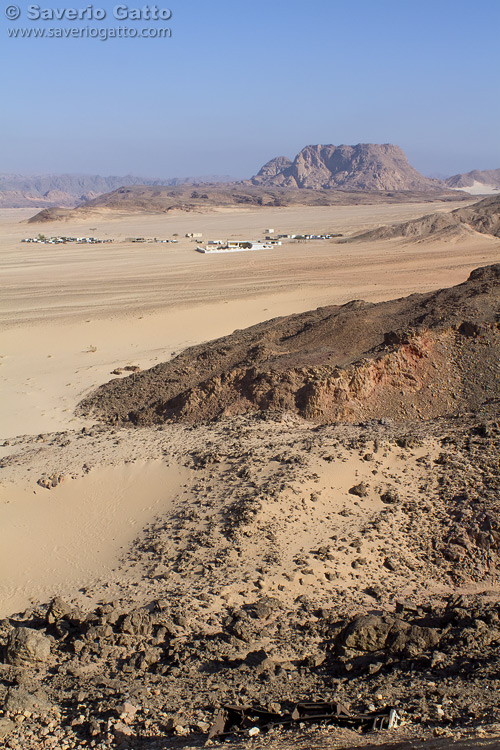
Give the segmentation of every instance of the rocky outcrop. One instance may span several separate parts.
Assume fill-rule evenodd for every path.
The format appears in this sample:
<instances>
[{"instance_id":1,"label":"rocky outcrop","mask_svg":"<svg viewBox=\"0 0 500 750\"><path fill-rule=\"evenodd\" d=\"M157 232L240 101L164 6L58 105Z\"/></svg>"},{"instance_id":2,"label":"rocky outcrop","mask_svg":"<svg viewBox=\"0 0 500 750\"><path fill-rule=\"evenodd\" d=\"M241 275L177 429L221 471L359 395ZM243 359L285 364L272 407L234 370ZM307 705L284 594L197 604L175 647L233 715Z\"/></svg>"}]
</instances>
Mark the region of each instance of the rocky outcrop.
<instances>
[{"instance_id":1,"label":"rocky outcrop","mask_svg":"<svg viewBox=\"0 0 500 750\"><path fill-rule=\"evenodd\" d=\"M41 223L57 221L68 220L72 218L73 214L72 210L68 208L51 207L43 209L34 216L29 219L27 223Z\"/></svg>"},{"instance_id":2,"label":"rocky outcrop","mask_svg":"<svg viewBox=\"0 0 500 750\"><path fill-rule=\"evenodd\" d=\"M280 156L272 159L264 165L258 173L257 178L267 178L274 177L292 166L293 162L288 157Z\"/></svg>"},{"instance_id":3,"label":"rocky outcrop","mask_svg":"<svg viewBox=\"0 0 500 750\"><path fill-rule=\"evenodd\" d=\"M253 184L281 186L290 188L327 189L362 191L402 191L443 192L444 186L440 181L426 178L410 165L403 151L397 146L390 144L360 144L353 146L316 145L304 147L291 163L286 157L279 157L268 162L252 180Z\"/></svg>"}]
</instances>

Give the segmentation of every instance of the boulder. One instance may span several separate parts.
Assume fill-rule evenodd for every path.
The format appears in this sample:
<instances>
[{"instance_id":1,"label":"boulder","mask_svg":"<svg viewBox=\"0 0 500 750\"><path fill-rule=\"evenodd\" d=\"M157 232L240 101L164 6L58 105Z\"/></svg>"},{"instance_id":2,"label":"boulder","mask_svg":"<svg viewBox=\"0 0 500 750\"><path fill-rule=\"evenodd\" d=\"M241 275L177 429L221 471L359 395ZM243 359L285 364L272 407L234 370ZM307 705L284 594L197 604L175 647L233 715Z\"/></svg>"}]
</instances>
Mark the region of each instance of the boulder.
<instances>
[{"instance_id":1,"label":"boulder","mask_svg":"<svg viewBox=\"0 0 500 750\"><path fill-rule=\"evenodd\" d=\"M7 663L15 665L22 665L27 662L45 662L49 659L51 650L50 645L50 640L43 633L29 628L19 627L11 632L8 639L6 653Z\"/></svg>"},{"instance_id":2,"label":"boulder","mask_svg":"<svg viewBox=\"0 0 500 750\"><path fill-rule=\"evenodd\" d=\"M270 615L281 607L281 603L277 598L273 597L263 597L255 604L254 609L255 614L257 618L262 619L269 617Z\"/></svg>"},{"instance_id":3,"label":"boulder","mask_svg":"<svg viewBox=\"0 0 500 750\"><path fill-rule=\"evenodd\" d=\"M122 624L121 629L124 634L137 635L145 636L150 634L152 629L152 619L148 612L136 611L138 612L133 612L126 616Z\"/></svg>"},{"instance_id":4,"label":"boulder","mask_svg":"<svg viewBox=\"0 0 500 750\"><path fill-rule=\"evenodd\" d=\"M8 718L2 717L4 718L0 718L0 740L4 738L15 729L15 723Z\"/></svg>"},{"instance_id":5,"label":"boulder","mask_svg":"<svg viewBox=\"0 0 500 750\"><path fill-rule=\"evenodd\" d=\"M40 714L44 714L50 711L53 707L48 698L47 694L41 689L37 689L33 692L22 686L16 686L10 688L7 694L4 709L13 713L20 713L27 711Z\"/></svg>"},{"instance_id":6,"label":"boulder","mask_svg":"<svg viewBox=\"0 0 500 750\"><path fill-rule=\"evenodd\" d=\"M394 620L391 618L373 615L363 615L357 617L352 621L348 625L344 632L343 639L343 643L347 648L359 651L373 652L384 648L390 631L394 624Z\"/></svg>"},{"instance_id":7,"label":"boulder","mask_svg":"<svg viewBox=\"0 0 500 750\"><path fill-rule=\"evenodd\" d=\"M361 497L366 497L368 494L368 486L364 481L354 486L349 489L349 493L356 496Z\"/></svg>"},{"instance_id":8,"label":"boulder","mask_svg":"<svg viewBox=\"0 0 500 750\"><path fill-rule=\"evenodd\" d=\"M61 597L55 597L51 602L48 609L46 617L47 624L53 624L58 621L63 619L72 622L80 622L83 618L82 614L74 607L66 602Z\"/></svg>"},{"instance_id":9,"label":"boulder","mask_svg":"<svg viewBox=\"0 0 500 750\"><path fill-rule=\"evenodd\" d=\"M440 642L440 634L435 628L423 627L412 625L407 635L405 650L405 654L410 657L414 657L426 651L435 647Z\"/></svg>"}]
</instances>

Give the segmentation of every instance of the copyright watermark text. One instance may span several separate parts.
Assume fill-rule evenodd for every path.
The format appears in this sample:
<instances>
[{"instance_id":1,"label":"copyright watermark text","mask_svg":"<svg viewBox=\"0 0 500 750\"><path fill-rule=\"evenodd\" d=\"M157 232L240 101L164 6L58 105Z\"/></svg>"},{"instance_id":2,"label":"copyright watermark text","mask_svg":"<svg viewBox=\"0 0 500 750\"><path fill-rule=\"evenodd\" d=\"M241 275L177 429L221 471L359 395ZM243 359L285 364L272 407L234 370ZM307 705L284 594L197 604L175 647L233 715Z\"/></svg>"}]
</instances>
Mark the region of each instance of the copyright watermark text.
<instances>
[{"instance_id":1,"label":"copyright watermark text","mask_svg":"<svg viewBox=\"0 0 500 750\"><path fill-rule=\"evenodd\" d=\"M151 27L139 29L135 27L118 26L116 27L68 27L42 28L38 27L24 28L10 28L6 30L10 38L34 38L57 39L79 38L82 39L97 39L103 41L115 38L134 38L138 39L169 38L172 36L172 29L164 27L157 28Z\"/></svg>"},{"instance_id":2,"label":"copyright watermark text","mask_svg":"<svg viewBox=\"0 0 500 750\"><path fill-rule=\"evenodd\" d=\"M57 8L43 7L33 4L25 9L24 14L27 20L72 20L103 20L107 18L107 12L104 8L96 7L89 5L83 8ZM172 19L172 11L168 8L160 8L156 5L145 5L141 7L131 7L125 4L116 4L112 10L112 17L117 20L159 20L163 21ZM6 17L10 20L18 20L24 12L18 5L7 5L5 12Z\"/></svg>"},{"instance_id":3,"label":"copyright watermark text","mask_svg":"<svg viewBox=\"0 0 500 750\"><path fill-rule=\"evenodd\" d=\"M171 38L172 29L158 25L140 28L136 26L115 26L111 27L87 26L58 27L45 25L45 21L99 22L113 19L120 22L136 22L140 21L161 22L172 20L172 9L155 5L131 6L125 3L117 3L110 11L92 4L82 7L48 7L32 4L22 7L16 4L6 5L4 13L9 21L36 21L43 24L37 27L7 28L8 36L12 38L95 38L99 39L120 38Z\"/></svg>"}]
</instances>

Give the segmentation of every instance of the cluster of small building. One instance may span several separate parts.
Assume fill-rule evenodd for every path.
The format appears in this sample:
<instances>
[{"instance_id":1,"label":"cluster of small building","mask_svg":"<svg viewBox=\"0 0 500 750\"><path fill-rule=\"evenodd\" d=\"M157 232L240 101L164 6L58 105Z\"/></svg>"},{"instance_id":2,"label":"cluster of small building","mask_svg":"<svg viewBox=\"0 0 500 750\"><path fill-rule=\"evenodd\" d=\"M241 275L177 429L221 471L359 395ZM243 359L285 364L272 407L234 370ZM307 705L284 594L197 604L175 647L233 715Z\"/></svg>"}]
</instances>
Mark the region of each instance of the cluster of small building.
<instances>
[{"instance_id":1,"label":"cluster of small building","mask_svg":"<svg viewBox=\"0 0 500 750\"><path fill-rule=\"evenodd\" d=\"M156 238L134 237L128 237L123 241L133 243L154 243L159 244L172 243L176 243L179 241L175 239L160 239Z\"/></svg>"},{"instance_id":2,"label":"cluster of small building","mask_svg":"<svg viewBox=\"0 0 500 750\"><path fill-rule=\"evenodd\" d=\"M343 235L337 234L275 234L274 229L269 228L264 230L265 239L257 240L210 240L204 247L197 245L196 250L201 253L211 253L234 252L271 249L282 244L282 240L288 239L301 241L318 240L326 240ZM100 239L93 237L72 237L64 236L46 237L41 234L34 238L27 238L20 240L26 243L59 244L75 243L80 244L96 244L113 243L114 239ZM164 239L140 237L128 237L123 242L138 243L177 243L178 239ZM199 241L202 237L202 233L189 232L185 234L185 238L190 239L195 242Z\"/></svg>"},{"instance_id":3,"label":"cluster of small building","mask_svg":"<svg viewBox=\"0 0 500 750\"><path fill-rule=\"evenodd\" d=\"M65 244L69 243L88 244L100 244L113 242L113 239L100 239L93 237L73 237L61 236L47 237L40 235L35 238L26 238L21 240L21 242L30 243L53 244Z\"/></svg>"},{"instance_id":4,"label":"cluster of small building","mask_svg":"<svg viewBox=\"0 0 500 750\"><path fill-rule=\"evenodd\" d=\"M203 247L199 245L195 249L201 253L219 253L271 249L282 244L282 240L287 239L303 241L316 240L326 240L342 236L339 234L276 234L273 228L264 229L265 238L261 240L211 240ZM193 238L202 236L201 234L189 233L185 237Z\"/></svg>"},{"instance_id":5,"label":"cluster of small building","mask_svg":"<svg viewBox=\"0 0 500 750\"><path fill-rule=\"evenodd\" d=\"M326 240L342 236L341 234L318 234L320 235L312 234L277 234L276 237L278 239L288 239L308 241L311 240ZM266 237L266 239L270 239L270 237Z\"/></svg>"},{"instance_id":6,"label":"cluster of small building","mask_svg":"<svg viewBox=\"0 0 500 750\"><path fill-rule=\"evenodd\" d=\"M229 240L224 241L218 240L209 241L205 247L197 246L196 250L201 253L212 253L235 252L271 249L275 246L283 244L278 239L266 239L265 241L261 240L256 241L252 240L243 240L239 241Z\"/></svg>"}]
</instances>

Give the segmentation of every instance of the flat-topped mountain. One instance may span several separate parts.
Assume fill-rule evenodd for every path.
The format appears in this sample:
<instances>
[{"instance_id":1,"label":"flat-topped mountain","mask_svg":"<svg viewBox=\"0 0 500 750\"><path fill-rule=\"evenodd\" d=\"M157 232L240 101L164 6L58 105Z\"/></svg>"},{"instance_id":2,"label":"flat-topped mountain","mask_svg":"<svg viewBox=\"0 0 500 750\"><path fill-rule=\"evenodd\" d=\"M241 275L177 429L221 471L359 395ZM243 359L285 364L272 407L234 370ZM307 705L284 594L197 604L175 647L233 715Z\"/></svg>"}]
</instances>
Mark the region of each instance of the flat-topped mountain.
<instances>
[{"instance_id":1,"label":"flat-topped mountain","mask_svg":"<svg viewBox=\"0 0 500 750\"><path fill-rule=\"evenodd\" d=\"M500 192L500 168L493 170L474 170L467 173L459 174L450 177L444 181L447 186L452 189L459 189L472 194L487 194Z\"/></svg>"},{"instance_id":2,"label":"flat-topped mountain","mask_svg":"<svg viewBox=\"0 0 500 750\"><path fill-rule=\"evenodd\" d=\"M340 421L351 422L380 418L415 419L457 414L479 408L486 400L500 397L498 366L500 358L500 264L474 270L467 281L455 287L376 304L356 301L268 321L212 342L189 348L172 360L138 374L103 385L80 405L82 412L115 424L149 425L169 421L197 422L247 412L273 410L288 411L320 423Z\"/></svg>"},{"instance_id":3,"label":"flat-topped mountain","mask_svg":"<svg viewBox=\"0 0 500 750\"><path fill-rule=\"evenodd\" d=\"M317 189L331 189L361 191L399 191L442 192L446 187L439 181L425 177L412 167L403 151L397 146L390 144L359 144L357 145L311 145L306 147L291 161L285 157L278 157L268 162L251 181L257 185L270 185L286 187Z\"/></svg>"},{"instance_id":4,"label":"flat-topped mountain","mask_svg":"<svg viewBox=\"0 0 500 750\"><path fill-rule=\"evenodd\" d=\"M344 241L349 242L355 240L374 240L398 238L420 239L456 236L473 232L500 237L500 195L486 198L470 206L456 209L448 213L435 213L402 223L378 228Z\"/></svg>"}]
</instances>

